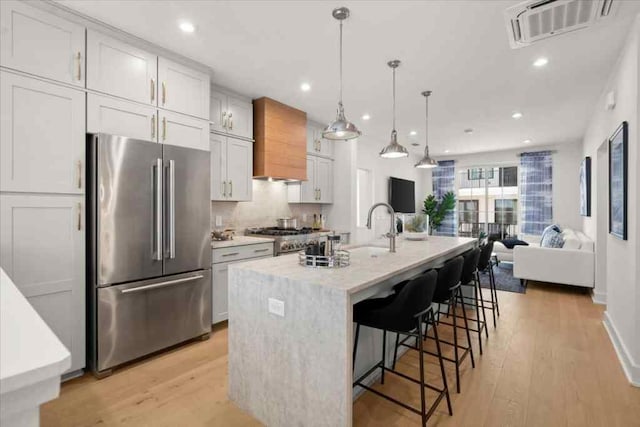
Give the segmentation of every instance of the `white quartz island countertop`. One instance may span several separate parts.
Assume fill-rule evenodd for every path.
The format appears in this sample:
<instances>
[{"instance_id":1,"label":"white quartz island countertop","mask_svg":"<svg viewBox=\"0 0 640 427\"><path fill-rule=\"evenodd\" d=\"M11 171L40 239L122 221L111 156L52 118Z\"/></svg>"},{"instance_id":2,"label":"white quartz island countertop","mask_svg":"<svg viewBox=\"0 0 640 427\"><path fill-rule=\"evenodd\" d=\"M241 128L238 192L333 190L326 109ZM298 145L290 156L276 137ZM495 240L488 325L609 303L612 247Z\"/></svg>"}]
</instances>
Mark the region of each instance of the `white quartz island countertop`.
<instances>
[{"instance_id":1,"label":"white quartz island countertop","mask_svg":"<svg viewBox=\"0 0 640 427\"><path fill-rule=\"evenodd\" d=\"M0 407L0 426L37 426L39 422L39 405L58 396L61 376L71 365L71 355L67 349L40 317L4 271L0 267L0 399L3 403Z\"/></svg>"},{"instance_id":2,"label":"white quartz island countertop","mask_svg":"<svg viewBox=\"0 0 640 427\"><path fill-rule=\"evenodd\" d=\"M351 265L336 269L312 268L299 265L297 254L240 263L229 267L229 398L264 424L274 427L298 425L311 426L352 426L352 398L353 304L373 296L385 294L397 283L415 276L430 268L439 267L447 260L465 252L477 244L477 239L431 236L425 241L411 241L398 237L395 253L390 253L387 240L349 249ZM374 365L381 352L381 332L363 327L355 370L360 373Z\"/></svg>"}]
</instances>

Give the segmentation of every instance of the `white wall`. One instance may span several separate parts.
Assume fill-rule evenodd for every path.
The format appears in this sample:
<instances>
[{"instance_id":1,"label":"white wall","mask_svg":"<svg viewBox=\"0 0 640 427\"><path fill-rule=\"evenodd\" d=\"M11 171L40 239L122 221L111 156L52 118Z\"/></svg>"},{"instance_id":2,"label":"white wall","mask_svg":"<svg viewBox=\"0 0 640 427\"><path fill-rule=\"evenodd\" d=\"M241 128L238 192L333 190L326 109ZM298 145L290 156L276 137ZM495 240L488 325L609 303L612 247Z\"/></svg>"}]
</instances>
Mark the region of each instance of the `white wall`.
<instances>
[{"instance_id":1,"label":"white wall","mask_svg":"<svg viewBox=\"0 0 640 427\"><path fill-rule=\"evenodd\" d=\"M639 106L638 102L640 31L640 15L636 20L626 44L595 108L583 141L583 155L592 157L592 181L597 184L598 176L608 180L608 171L598 167L597 156L598 147L615 131L622 121L628 121L629 127L628 222L628 241L623 241L605 233L598 233L597 226L599 216L608 215L607 209L598 209L597 202L593 207L591 217L583 220L585 232L596 240L599 236L606 236L606 241L597 241L597 257L606 256L606 283L598 283L595 292L606 295L607 309L605 315L605 322L626 372L631 381L640 386L640 234L638 210L640 209L638 164L640 164L640 151L638 147ZM614 91L616 95L616 107L608 111L604 109L606 93ZM593 186L592 200L597 201L597 185Z\"/></svg>"},{"instance_id":2,"label":"white wall","mask_svg":"<svg viewBox=\"0 0 640 427\"><path fill-rule=\"evenodd\" d=\"M579 170L582 157L582 146L578 141L548 146L531 146L525 145L519 150L508 150L438 158L438 160L456 160L456 169L477 166L490 166L514 164L519 165L519 153L524 152L550 150L554 151L553 158L553 222L560 224L562 226L582 230L582 221L579 211Z\"/></svg>"}]
</instances>

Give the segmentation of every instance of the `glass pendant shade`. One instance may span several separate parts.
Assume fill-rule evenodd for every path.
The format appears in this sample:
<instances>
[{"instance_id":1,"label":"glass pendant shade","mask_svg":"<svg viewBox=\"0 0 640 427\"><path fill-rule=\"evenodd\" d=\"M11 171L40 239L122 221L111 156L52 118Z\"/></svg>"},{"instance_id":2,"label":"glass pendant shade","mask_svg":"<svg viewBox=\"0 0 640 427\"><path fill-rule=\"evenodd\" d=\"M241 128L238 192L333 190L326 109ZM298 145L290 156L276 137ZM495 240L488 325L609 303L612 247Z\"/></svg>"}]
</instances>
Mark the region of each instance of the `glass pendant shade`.
<instances>
[{"instance_id":1,"label":"glass pendant shade","mask_svg":"<svg viewBox=\"0 0 640 427\"><path fill-rule=\"evenodd\" d=\"M339 73L340 83L339 100L337 114L336 118L333 122L329 123L322 133L323 138L331 140L348 140L356 138L361 135L361 131L351 122L345 117L342 98L343 86L342 69L343 55L342 51L343 41L343 21L349 17L350 12L348 8L344 7L333 9L332 16L340 22L340 40L339 61L340 75Z\"/></svg>"},{"instance_id":2,"label":"glass pendant shade","mask_svg":"<svg viewBox=\"0 0 640 427\"><path fill-rule=\"evenodd\" d=\"M380 151L379 155L383 158L397 158L408 157L409 154L406 148L398 143L397 139L396 122L396 94L395 71L400 64L400 60L392 60L387 64L393 71L393 126L390 143Z\"/></svg>"},{"instance_id":3,"label":"glass pendant shade","mask_svg":"<svg viewBox=\"0 0 640 427\"><path fill-rule=\"evenodd\" d=\"M428 137L428 98L432 92L430 91L424 91L421 95L425 96L426 102L426 118L425 141L425 147L424 154L422 158L415 166L417 168L425 169L438 167L437 161L429 156Z\"/></svg>"}]
</instances>

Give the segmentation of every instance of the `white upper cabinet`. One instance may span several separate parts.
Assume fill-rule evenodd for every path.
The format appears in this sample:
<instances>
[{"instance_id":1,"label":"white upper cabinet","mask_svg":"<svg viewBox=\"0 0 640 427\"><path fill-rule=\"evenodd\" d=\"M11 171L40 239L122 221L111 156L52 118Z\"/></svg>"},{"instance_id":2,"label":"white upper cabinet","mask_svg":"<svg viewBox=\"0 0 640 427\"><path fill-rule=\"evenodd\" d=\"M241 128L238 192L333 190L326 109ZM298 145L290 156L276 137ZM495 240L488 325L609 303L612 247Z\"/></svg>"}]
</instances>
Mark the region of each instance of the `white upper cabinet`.
<instances>
[{"instance_id":1,"label":"white upper cabinet","mask_svg":"<svg viewBox=\"0 0 640 427\"><path fill-rule=\"evenodd\" d=\"M87 88L119 97L151 105L157 105L157 56L92 30L87 30Z\"/></svg>"},{"instance_id":2,"label":"white upper cabinet","mask_svg":"<svg viewBox=\"0 0 640 427\"><path fill-rule=\"evenodd\" d=\"M301 186L300 201L304 203L313 203L317 202L317 189L315 183L315 174L316 164L314 156L307 156L307 180L300 183Z\"/></svg>"},{"instance_id":3,"label":"white upper cabinet","mask_svg":"<svg viewBox=\"0 0 640 427\"><path fill-rule=\"evenodd\" d=\"M288 202L293 203L315 203L328 204L333 203L333 160L313 155L307 155L307 181L288 185Z\"/></svg>"},{"instance_id":4,"label":"white upper cabinet","mask_svg":"<svg viewBox=\"0 0 640 427\"><path fill-rule=\"evenodd\" d=\"M101 132L116 135L145 140L158 142L158 121L157 109L154 107L141 105L126 101L106 96L89 93L87 96L87 133L97 133Z\"/></svg>"},{"instance_id":5,"label":"white upper cabinet","mask_svg":"<svg viewBox=\"0 0 640 427\"><path fill-rule=\"evenodd\" d=\"M81 26L17 1L0 1L0 62L3 66L73 85L84 87L85 83L85 28Z\"/></svg>"},{"instance_id":6,"label":"white upper cabinet","mask_svg":"<svg viewBox=\"0 0 640 427\"><path fill-rule=\"evenodd\" d=\"M209 75L191 69L162 57L158 59L159 102L158 106L174 111L202 118L208 118L210 113L209 109L210 95L209 86L210 88Z\"/></svg>"},{"instance_id":7,"label":"white upper cabinet","mask_svg":"<svg viewBox=\"0 0 640 427\"><path fill-rule=\"evenodd\" d=\"M43 319L71 353L71 372L85 367L85 240L84 195L1 194L0 199L0 264Z\"/></svg>"},{"instance_id":8,"label":"white upper cabinet","mask_svg":"<svg viewBox=\"0 0 640 427\"><path fill-rule=\"evenodd\" d=\"M333 203L333 160L318 157L316 158L315 177L316 186L318 191L318 202L323 203Z\"/></svg>"},{"instance_id":9,"label":"white upper cabinet","mask_svg":"<svg viewBox=\"0 0 640 427\"><path fill-rule=\"evenodd\" d=\"M308 120L307 127L307 153L328 158L333 158L333 142L322 137L323 126Z\"/></svg>"},{"instance_id":10,"label":"white upper cabinet","mask_svg":"<svg viewBox=\"0 0 640 427\"><path fill-rule=\"evenodd\" d=\"M250 201L252 197L253 151L253 142L241 140L217 134L210 134L211 163L211 200L226 201Z\"/></svg>"},{"instance_id":11,"label":"white upper cabinet","mask_svg":"<svg viewBox=\"0 0 640 427\"><path fill-rule=\"evenodd\" d=\"M159 132L160 142L167 144L209 151L209 125L208 121L176 113L165 111L160 111Z\"/></svg>"},{"instance_id":12,"label":"white upper cabinet","mask_svg":"<svg viewBox=\"0 0 640 427\"><path fill-rule=\"evenodd\" d=\"M252 197L253 152L253 143L232 138L228 138L227 145L227 178L229 182L229 199L236 201L250 201Z\"/></svg>"},{"instance_id":13,"label":"white upper cabinet","mask_svg":"<svg viewBox=\"0 0 640 427\"><path fill-rule=\"evenodd\" d=\"M85 131L85 95L82 91L49 83L3 71L0 75L0 146L0 191L51 193L84 193Z\"/></svg>"},{"instance_id":14,"label":"white upper cabinet","mask_svg":"<svg viewBox=\"0 0 640 427\"><path fill-rule=\"evenodd\" d=\"M210 113L209 118L211 122L211 130L243 138L253 139L253 106L250 101L230 95L220 91L213 89L210 95Z\"/></svg>"}]
</instances>

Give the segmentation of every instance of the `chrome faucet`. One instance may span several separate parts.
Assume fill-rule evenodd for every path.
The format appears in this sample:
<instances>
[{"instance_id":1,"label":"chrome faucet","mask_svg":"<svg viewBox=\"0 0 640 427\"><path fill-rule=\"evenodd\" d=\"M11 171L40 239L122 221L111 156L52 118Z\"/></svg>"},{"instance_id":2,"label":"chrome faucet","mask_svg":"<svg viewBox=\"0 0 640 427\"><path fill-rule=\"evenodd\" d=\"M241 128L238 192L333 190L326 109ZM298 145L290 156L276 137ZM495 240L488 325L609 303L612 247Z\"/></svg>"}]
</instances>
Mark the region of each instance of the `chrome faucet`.
<instances>
[{"instance_id":1,"label":"chrome faucet","mask_svg":"<svg viewBox=\"0 0 640 427\"><path fill-rule=\"evenodd\" d=\"M382 206L386 207L391 216L390 221L390 229L388 233L383 236L390 239L390 244L389 249L391 253L396 252L396 240L395 217L395 212L391 205L387 203L381 202L375 204L370 208L368 213L366 225L368 229L372 229L372 216L373 212L377 207Z\"/></svg>"}]
</instances>

